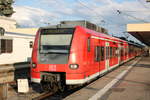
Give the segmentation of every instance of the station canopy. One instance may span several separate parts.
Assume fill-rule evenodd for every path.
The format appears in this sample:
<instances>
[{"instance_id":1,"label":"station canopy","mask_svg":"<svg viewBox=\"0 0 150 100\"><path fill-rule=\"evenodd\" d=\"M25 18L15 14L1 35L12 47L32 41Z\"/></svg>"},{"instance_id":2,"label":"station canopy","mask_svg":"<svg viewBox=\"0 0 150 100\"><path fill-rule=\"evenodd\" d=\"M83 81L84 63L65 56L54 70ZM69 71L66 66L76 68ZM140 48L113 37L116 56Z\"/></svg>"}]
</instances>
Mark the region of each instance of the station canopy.
<instances>
[{"instance_id":1,"label":"station canopy","mask_svg":"<svg viewBox=\"0 0 150 100\"><path fill-rule=\"evenodd\" d=\"M146 23L142 24L127 24L127 32L129 33L137 39L140 40L140 41L148 46L150 46L150 23Z\"/></svg>"}]
</instances>

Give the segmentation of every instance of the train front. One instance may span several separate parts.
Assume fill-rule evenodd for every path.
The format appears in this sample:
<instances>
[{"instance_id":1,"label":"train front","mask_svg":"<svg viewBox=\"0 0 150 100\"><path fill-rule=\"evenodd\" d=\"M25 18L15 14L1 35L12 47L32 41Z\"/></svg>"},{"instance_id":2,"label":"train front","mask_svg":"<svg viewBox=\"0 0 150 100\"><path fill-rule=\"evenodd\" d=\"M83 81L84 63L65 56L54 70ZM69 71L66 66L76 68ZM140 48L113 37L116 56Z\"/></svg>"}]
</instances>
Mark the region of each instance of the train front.
<instances>
[{"instance_id":1,"label":"train front","mask_svg":"<svg viewBox=\"0 0 150 100\"><path fill-rule=\"evenodd\" d=\"M64 86L66 77L65 74L65 70L66 66L69 66L68 63L70 52L71 44L75 28L41 28L38 32L36 36L32 54L31 71L31 81L36 83L40 83L43 89L48 90L54 91L58 89L63 91L65 87ZM75 65L74 67L76 67Z\"/></svg>"}]
</instances>

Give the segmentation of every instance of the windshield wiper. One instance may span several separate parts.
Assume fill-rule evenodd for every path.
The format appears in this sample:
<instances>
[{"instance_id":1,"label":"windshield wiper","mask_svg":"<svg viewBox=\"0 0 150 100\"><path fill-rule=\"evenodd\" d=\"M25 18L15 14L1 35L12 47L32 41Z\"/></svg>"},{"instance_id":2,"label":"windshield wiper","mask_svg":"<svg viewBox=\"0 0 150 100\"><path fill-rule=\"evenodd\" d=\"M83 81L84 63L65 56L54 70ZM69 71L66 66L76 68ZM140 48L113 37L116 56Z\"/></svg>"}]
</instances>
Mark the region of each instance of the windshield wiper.
<instances>
[{"instance_id":1,"label":"windshield wiper","mask_svg":"<svg viewBox=\"0 0 150 100\"><path fill-rule=\"evenodd\" d=\"M64 50L66 51L54 50L50 50L52 51L42 51L39 53L48 54L69 54L69 51L67 50L68 51Z\"/></svg>"}]
</instances>

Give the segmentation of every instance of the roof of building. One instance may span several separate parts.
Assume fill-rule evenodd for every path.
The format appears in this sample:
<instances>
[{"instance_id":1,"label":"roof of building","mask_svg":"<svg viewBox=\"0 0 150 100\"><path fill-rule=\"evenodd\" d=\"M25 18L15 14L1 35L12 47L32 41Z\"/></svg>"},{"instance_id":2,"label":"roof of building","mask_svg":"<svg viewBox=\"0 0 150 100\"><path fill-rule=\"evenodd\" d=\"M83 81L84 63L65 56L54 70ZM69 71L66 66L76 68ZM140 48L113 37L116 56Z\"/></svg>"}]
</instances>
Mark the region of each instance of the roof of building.
<instances>
[{"instance_id":1,"label":"roof of building","mask_svg":"<svg viewBox=\"0 0 150 100\"><path fill-rule=\"evenodd\" d=\"M18 28L14 29L10 29L8 32L18 33L25 34L35 35L38 29L39 28Z\"/></svg>"},{"instance_id":2,"label":"roof of building","mask_svg":"<svg viewBox=\"0 0 150 100\"><path fill-rule=\"evenodd\" d=\"M127 27L127 32L131 34L133 36L139 40L143 43L149 46L150 46L150 23L144 23L142 24L128 24Z\"/></svg>"}]
</instances>

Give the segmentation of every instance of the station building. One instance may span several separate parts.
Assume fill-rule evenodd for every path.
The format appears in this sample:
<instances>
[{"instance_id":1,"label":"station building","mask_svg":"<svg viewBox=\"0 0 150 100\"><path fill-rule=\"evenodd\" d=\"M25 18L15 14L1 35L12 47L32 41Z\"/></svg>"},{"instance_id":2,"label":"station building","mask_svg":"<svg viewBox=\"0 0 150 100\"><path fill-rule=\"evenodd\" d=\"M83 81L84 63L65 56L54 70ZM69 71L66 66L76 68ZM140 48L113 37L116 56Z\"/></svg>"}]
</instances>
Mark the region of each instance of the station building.
<instances>
[{"instance_id":1,"label":"station building","mask_svg":"<svg viewBox=\"0 0 150 100\"><path fill-rule=\"evenodd\" d=\"M136 38L146 45L149 50L149 56L150 54L150 23L142 23L138 24L127 24L127 32L129 33Z\"/></svg>"}]
</instances>

